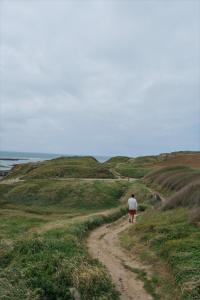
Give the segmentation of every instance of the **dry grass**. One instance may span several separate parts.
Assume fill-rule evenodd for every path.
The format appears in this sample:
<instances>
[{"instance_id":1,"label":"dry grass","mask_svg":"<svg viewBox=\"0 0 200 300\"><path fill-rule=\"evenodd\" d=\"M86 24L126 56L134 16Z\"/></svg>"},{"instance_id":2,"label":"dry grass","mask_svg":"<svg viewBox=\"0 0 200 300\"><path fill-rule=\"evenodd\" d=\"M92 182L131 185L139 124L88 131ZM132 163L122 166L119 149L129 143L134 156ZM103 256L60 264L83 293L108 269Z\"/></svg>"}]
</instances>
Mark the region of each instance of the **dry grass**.
<instances>
[{"instance_id":1,"label":"dry grass","mask_svg":"<svg viewBox=\"0 0 200 300\"><path fill-rule=\"evenodd\" d=\"M200 181L198 180L187 185L183 188L174 194L170 197L168 199L164 205L163 209L170 209L175 208L180 206L189 207L196 207L200 206Z\"/></svg>"},{"instance_id":2,"label":"dry grass","mask_svg":"<svg viewBox=\"0 0 200 300\"><path fill-rule=\"evenodd\" d=\"M151 184L155 184L159 186L163 189L174 192L174 191L178 191L187 185L191 183L195 182L200 179L200 171L199 169L195 169L183 166L174 166L172 167L167 167L159 169L150 173L145 177L145 181Z\"/></svg>"},{"instance_id":3,"label":"dry grass","mask_svg":"<svg viewBox=\"0 0 200 300\"><path fill-rule=\"evenodd\" d=\"M196 225L200 226L200 207L196 208L192 210L191 211L189 215L189 219L190 223Z\"/></svg>"},{"instance_id":4,"label":"dry grass","mask_svg":"<svg viewBox=\"0 0 200 300\"><path fill-rule=\"evenodd\" d=\"M170 157L167 160L157 163L157 166L163 166L161 167L168 166L179 166L177 165L183 166L196 167L194 168L198 167L199 169L200 165L200 152L188 153L181 153L180 151L180 153Z\"/></svg>"}]
</instances>

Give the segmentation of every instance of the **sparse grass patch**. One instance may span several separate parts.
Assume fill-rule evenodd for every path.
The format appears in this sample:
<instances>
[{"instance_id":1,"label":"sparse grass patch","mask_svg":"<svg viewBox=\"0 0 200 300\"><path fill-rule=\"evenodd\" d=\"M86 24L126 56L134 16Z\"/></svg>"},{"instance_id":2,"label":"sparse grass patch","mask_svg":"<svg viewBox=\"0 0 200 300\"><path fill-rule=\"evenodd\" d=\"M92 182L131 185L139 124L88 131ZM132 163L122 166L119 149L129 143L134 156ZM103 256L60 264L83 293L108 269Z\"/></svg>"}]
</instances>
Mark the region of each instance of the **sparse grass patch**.
<instances>
[{"instance_id":1,"label":"sparse grass patch","mask_svg":"<svg viewBox=\"0 0 200 300\"><path fill-rule=\"evenodd\" d=\"M134 268L124 263L123 262L124 267L130 271L136 273L138 279L144 282L144 287L147 292L156 300L160 300L161 298L161 297L157 292L157 287L159 284L160 279L158 275L157 274L153 274L151 278L148 278L147 272L145 270L137 268Z\"/></svg>"}]
</instances>

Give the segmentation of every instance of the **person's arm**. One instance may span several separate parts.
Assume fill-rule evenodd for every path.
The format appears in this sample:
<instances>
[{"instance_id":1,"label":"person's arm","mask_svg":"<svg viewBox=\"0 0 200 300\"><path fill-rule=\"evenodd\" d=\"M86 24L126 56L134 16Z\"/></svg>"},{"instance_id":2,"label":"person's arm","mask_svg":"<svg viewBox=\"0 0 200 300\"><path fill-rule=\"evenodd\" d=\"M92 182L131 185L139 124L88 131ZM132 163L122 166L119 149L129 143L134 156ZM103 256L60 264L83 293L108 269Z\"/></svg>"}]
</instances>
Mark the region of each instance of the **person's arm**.
<instances>
[{"instance_id":1,"label":"person's arm","mask_svg":"<svg viewBox=\"0 0 200 300\"><path fill-rule=\"evenodd\" d=\"M136 212L137 212L138 204L137 205L137 200L135 199L136 208Z\"/></svg>"}]
</instances>

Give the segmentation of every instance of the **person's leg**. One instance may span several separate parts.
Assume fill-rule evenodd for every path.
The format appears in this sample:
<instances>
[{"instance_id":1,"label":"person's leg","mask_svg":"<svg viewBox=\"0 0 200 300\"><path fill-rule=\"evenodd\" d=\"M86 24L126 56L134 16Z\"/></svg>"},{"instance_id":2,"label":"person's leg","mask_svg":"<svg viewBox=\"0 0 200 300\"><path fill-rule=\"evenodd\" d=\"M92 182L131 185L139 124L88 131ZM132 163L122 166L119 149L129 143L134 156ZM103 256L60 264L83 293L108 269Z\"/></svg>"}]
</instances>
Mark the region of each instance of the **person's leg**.
<instances>
[{"instance_id":1,"label":"person's leg","mask_svg":"<svg viewBox=\"0 0 200 300\"><path fill-rule=\"evenodd\" d=\"M128 215L128 221L131 222L131 216L129 212Z\"/></svg>"},{"instance_id":2,"label":"person's leg","mask_svg":"<svg viewBox=\"0 0 200 300\"><path fill-rule=\"evenodd\" d=\"M136 211L135 209L134 218L134 224L136 221Z\"/></svg>"}]
</instances>

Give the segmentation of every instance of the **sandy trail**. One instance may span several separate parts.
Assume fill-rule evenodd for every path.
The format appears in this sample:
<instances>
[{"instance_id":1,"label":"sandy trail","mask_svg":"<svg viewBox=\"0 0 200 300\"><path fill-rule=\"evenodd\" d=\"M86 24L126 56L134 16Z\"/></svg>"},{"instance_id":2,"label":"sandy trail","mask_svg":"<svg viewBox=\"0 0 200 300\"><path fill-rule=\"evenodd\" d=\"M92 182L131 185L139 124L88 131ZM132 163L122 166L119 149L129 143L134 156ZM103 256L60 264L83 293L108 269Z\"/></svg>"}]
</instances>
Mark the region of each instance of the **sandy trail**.
<instances>
[{"instance_id":1,"label":"sandy trail","mask_svg":"<svg viewBox=\"0 0 200 300\"><path fill-rule=\"evenodd\" d=\"M114 284L121 295L120 299L125 300L152 300L153 298L144 290L142 282L136 278L137 276L136 274L126 269L123 265L123 263L133 268L145 269L145 268L142 264L120 247L119 243L118 234L130 226L135 226L127 222L127 217L125 216L116 221L111 224L102 226L93 231L90 235L88 239L88 246L89 252L92 257L96 258L104 264L107 268L111 275Z\"/></svg>"}]
</instances>

